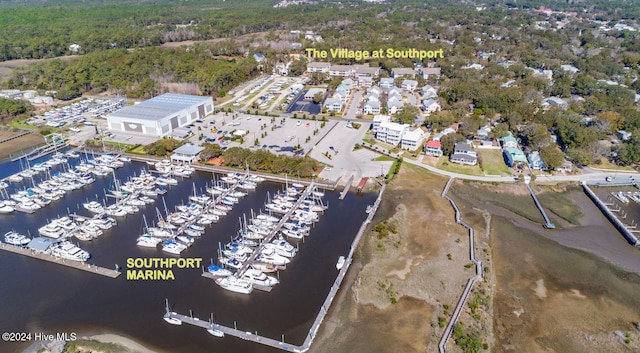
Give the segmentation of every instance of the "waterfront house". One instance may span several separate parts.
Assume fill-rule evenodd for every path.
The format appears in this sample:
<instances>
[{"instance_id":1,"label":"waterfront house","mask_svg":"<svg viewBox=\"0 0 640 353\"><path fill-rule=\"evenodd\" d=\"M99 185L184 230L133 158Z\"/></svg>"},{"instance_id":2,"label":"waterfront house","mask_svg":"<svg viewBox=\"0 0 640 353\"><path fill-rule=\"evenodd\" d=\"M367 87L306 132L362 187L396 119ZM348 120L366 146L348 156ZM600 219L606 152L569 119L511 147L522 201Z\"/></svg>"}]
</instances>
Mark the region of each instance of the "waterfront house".
<instances>
[{"instance_id":1,"label":"waterfront house","mask_svg":"<svg viewBox=\"0 0 640 353\"><path fill-rule=\"evenodd\" d=\"M528 154L528 162L530 167L535 170L547 170L547 166L546 165L542 160L538 151L534 151Z\"/></svg>"},{"instance_id":2,"label":"waterfront house","mask_svg":"<svg viewBox=\"0 0 640 353\"><path fill-rule=\"evenodd\" d=\"M431 156L439 157L443 155L442 146L441 142L438 140L429 140L424 146L424 151L426 155L433 155Z\"/></svg>"},{"instance_id":3,"label":"waterfront house","mask_svg":"<svg viewBox=\"0 0 640 353\"><path fill-rule=\"evenodd\" d=\"M477 165L477 155L475 151L472 146L468 143L459 142L454 145L454 153L450 156L449 160L452 162L461 164L472 165Z\"/></svg>"},{"instance_id":4,"label":"waterfront house","mask_svg":"<svg viewBox=\"0 0 640 353\"><path fill-rule=\"evenodd\" d=\"M401 148L406 150L413 151L420 147L425 137L425 132L419 127L414 130L406 132L402 137L401 142Z\"/></svg>"}]
</instances>

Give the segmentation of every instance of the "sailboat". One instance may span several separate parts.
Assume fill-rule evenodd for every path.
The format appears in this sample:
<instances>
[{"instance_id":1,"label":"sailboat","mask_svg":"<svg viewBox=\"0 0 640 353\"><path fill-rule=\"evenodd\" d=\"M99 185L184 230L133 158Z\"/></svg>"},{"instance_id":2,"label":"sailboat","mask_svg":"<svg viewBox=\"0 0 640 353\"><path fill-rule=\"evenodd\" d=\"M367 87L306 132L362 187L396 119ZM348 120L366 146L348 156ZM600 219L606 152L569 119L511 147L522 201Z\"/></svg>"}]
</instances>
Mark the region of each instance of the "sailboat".
<instances>
[{"instance_id":1,"label":"sailboat","mask_svg":"<svg viewBox=\"0 0 640 353\"><path fill-rule=\"evenodd\" d=\"M175 317L172 316L177 314L176 313L169 310L168 299L166 299L166 312L164 316L164 320L170 324L175 325L182 325L182 321L179 319Z\"/></svg>"},{"instance_id":2,"label":"sailboat","mask_svg":"<svg viewBox=\"0 0 640 353\"><path fill-rule=\"evenodd\" d=\"M214 328L215 325L213 319L213 314L211 314L210 324L210 328L206 330L212 335L218 337L224 337L224 332Z\"/></svg>"}]
</instances>

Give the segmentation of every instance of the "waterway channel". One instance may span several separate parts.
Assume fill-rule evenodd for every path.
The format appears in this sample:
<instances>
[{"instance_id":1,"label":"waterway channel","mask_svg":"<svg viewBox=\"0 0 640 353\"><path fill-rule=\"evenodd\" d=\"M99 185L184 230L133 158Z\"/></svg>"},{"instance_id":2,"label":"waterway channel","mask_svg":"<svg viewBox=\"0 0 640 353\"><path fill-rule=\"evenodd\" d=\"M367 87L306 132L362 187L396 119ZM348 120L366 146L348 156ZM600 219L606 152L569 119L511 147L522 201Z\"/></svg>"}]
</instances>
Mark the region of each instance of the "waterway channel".
<instances>
[{"instance_id":1,"label":"waterway channel","mask_svg":"<svg viewBox=\"0 0 640 353\"><path fill-rule=\"evenodd\" d=\"M348 253L352 240L366 215L365 208L375 200L377 194L349 195L343 200L338 200L339 192L327 192L324 201L330 205L310 233L299 245L300 251L285 271L279 271L280 283L269 293L255 291L250 295L232 293L219 288L212 280L201 277L201 269L174 269L175 281L130 281L124 275L113 279L6 252L0 252L0 298L4 299L0 317L0 332L42 332L46 333L75 332L79 334L97 332L111 332L125 335L153 349L169 352L272 352L277 350L231 337L215 338L205 331L189 325L170 326L163 320L165 297L175 311L207 319L212 312L217 323L252 332L276 339L284 335L287 343L302 344L338 272L334 269L337 258ZM143 213L150 222L156 219L156 206L164 213L164 204L159 197L157 203L142 207L141 213L118 219L118 225L91 242L73 241L92 254L91 264L112 268L117 264L126 271L126 258L170 257L159 249L137 248L135 240L143 228ZM0 235L11 229L24 233L37 234L37 229L51 219L74 212L89 215L81 206L82 202L104 199L104 191L112 182L112 177L98 177L96 182L82 189L68 192L64 198L32 214L18 212L8 215L0 215ZM207 229L205 235L182 254L182 258L201 258L206 266L214 259L220 242L226 243L239 227L239 216L261 210L269 194L282 190L282 184L265 182L239 202L229 214ZM195 186L199 193L212 178L212 173L197 172L192 178L183 179L164 196L170 212L178 204L187 202ZM116 171L116 178L123 180L146 167L143 163L131 162ZM32 342L14 343L0 342L0 352L20 352ZM8 162L0 165L1 178L20 170L20 164Z\"/></svg>"}]
</instances>

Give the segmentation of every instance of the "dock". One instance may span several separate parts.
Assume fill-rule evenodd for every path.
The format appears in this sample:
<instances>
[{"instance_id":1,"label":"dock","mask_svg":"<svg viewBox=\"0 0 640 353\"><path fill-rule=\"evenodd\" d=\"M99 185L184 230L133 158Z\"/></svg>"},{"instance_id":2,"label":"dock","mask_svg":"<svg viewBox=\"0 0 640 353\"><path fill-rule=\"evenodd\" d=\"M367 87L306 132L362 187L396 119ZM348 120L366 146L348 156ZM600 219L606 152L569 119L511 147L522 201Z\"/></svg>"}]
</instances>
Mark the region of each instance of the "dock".
<instances>
[{"instance_id":1,"label":"dock","mask_svg":"<svg viewBox=\"0 0 640 353\"><path fill-rule=\"evenodd\" d=\"M551 222L545 211L541 205L538 199L534 193L529 183L526 183L528 189L536 205L536 206L540 211L543 217L545 222L544 227L548 229L555 229L555 225Z\"/></svg>"},{"instance_id":2,"label":"dock","mask_svg":"<svg viewBox=\"0 0 640 353\"><path fill-rule=\"evenodd\" d=\"M349 191L354 178L354 177L353 173L348 180L344 188L339 197L340 200L343 200L346 196Z\"/></svg>"},{"instance_id":3,"label":"dock","mask_svg":"<svg viewBox=\"0 0 640 353\"><path fill-rule=\"evenodd\" d=\"M172 312L171 317L181 320L184 323L200 327L206 329L212 328L221 331L226 335L237 337L247 341L251 341L287 351L298 352L303 352L307 350L301 350L301 347L290 344L270 338L258 335L257 332L243 331L233 328L217 324L212 324L211 322ZM168 317L166 313L164 317Z\"/></svg>"},{"instance_id":4,"label":"dock","mask_svg":"<svg viewBox=\"0 0 640 353\"><path fill-rule=\"evenodd\" d=\"M590 188L587 182L583 181L581 184L584 190L587 195L596 205L610 221L614 226L624 237L630 244L636 247L640 248L640 241L634 233L638 231L634 230L635 226L630 227L622 222L612 211L616 211L612 209L608 205L601 201Z\"/></svg>"},{"instance_id":5,"label":"dock","mask_svg":"<svg viewBox=\"0 0 640 353\"><path fill-rule=\"evenodd\" d=\"M284 334L280 341L271 338L258 335L258 332L244 331L238 330L235 323L233 328L217 324L211 324L210 322L172 312L170 313L171 317L179 319L184 323L207 329L213 328L221 331L228 335L287 351L294 352L304 352L308 351L315 338L322 323L329 310L334 298L337 294L352 262L354 253L369 224L371 223L380 204L386 185L381 182L381 190L367 217L359 229L353 241L348 255L345 262L324 301L304 341L301 345L295 345L284 342ZM305 191L299 201L304 199L308 193L312 190L314 185L312 183ZM203 274L204 277L212 278L212 275ZM282 222L278 223L281 227ZM169 314L165 314L165 318Z\"/></svg>"},{"instance_id":6,"label":"dock","mask_svg":"<svg viewBox=\"0 0 640 353\"><path fill-rule=\"evenodd\" d=\"M67 260L42 252L23 247L15 246L10 244L0 243L0 249L10 252L54 263L68 267L112 278L116 278L122 273L118 271L82 262Z\"/></svg>"}]
</instances>

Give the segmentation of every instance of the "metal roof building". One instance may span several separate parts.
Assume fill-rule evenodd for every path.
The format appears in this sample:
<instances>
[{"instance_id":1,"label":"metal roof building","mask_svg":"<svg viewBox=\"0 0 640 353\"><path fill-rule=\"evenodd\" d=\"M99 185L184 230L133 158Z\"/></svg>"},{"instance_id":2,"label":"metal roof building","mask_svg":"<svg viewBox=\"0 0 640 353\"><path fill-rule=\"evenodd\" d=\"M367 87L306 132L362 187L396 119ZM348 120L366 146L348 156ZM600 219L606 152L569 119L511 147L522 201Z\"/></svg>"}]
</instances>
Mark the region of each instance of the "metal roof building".
<instances>
[{"instance_id":1,"label":"metal roof building","mask_svg":"<svg viewBox=\"0 0 640 353\"><path fill-rule=\"evenodd\" d=\"M126 107L115 112L107 116L109 130L161 137L169 135L175 129L189 125L196 120L204 118L207 115L212 113L214 109L213 101L211 97L167 93L153 98L135 105Z\"/></svg>"},{"instance_id":2,"label":"metal roof building","mask_svg":"<svg viewBox=\"0 0 640 353\"><path fill-rule=\"evenodd\" d=\"M33 250L41 251L45 252L50 246L57 243L57 241L53 239L41 237L36 237L31 240L27 246L29 248Z\"/></svg>"},{"instance_id":3,"label":"metal roof building","mask_svg":"<svg viewBox=\"0 0 640 353\"><path fill-rule=\"evenodd\" d=\"M171 161L178 161L191 163L195 160L197 156L205 147L198 146L191 144L186 144L174 150L174 152L171 156Z\"/></svg>"}]
</instances>

